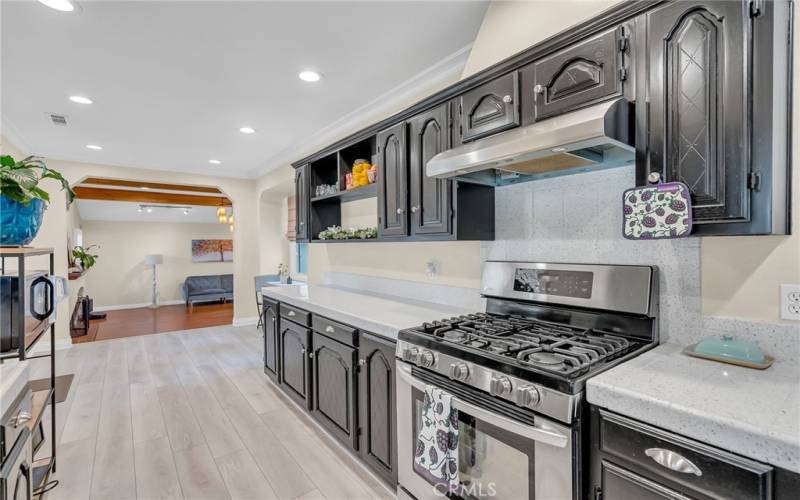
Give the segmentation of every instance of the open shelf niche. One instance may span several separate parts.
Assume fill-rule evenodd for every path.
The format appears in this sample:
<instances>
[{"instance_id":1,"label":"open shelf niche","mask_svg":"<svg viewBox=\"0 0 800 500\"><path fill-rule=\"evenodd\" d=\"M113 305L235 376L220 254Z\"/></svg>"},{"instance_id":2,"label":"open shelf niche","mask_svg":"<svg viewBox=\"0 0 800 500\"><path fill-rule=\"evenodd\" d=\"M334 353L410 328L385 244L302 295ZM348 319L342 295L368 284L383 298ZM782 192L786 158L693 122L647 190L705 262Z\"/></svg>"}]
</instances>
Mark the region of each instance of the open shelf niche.
<instances>
[{"instance_id":1,"label":"open shelf niche","mask_svg":"<svg viewBox=\"0 0 800 500\"><path fill-rule=\"evenodd\" d=\"M349 190L345 190L346 182L346 175L352 172L353 163L361 158L373 164L377 161L376 136L365 139L349 145L336 152L310 163L311 181L310 185L311 193L310 207L311 213L311 241L325 241L318 238L320 232L331 226L348 226L352 225L360 227L377 226L377 182ZM316 187L323 184L336 184L340 190L336 193L316 196ZM364 200L356 204L343 207L343 204L359 201ZM372 241L370 240L336 240L340 241Z\"/></svg>"}]
</instances>

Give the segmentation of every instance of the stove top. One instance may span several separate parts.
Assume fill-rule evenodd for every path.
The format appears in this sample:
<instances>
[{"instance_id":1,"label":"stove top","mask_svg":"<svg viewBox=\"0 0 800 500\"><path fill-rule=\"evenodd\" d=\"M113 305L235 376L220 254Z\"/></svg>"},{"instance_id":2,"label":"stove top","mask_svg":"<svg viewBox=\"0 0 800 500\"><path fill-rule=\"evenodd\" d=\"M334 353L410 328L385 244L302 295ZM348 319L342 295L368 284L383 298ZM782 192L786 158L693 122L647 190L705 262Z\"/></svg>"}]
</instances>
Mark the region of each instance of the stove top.
<instances>
[{"instance_id":1,"label":"stove top","mask_svg":"<svg viewBox=\"0 0 800 500\"><path fill-rule=\"evenodd\" d=\"M566 376L577 375L588 371L591 366L617 357L630 351L636 344L624 338L604 332L514 315L505 315L485 313L477 313L424 324L415 331L439 341L508 358L519 365Z\"/></svg>"}]
</instances>

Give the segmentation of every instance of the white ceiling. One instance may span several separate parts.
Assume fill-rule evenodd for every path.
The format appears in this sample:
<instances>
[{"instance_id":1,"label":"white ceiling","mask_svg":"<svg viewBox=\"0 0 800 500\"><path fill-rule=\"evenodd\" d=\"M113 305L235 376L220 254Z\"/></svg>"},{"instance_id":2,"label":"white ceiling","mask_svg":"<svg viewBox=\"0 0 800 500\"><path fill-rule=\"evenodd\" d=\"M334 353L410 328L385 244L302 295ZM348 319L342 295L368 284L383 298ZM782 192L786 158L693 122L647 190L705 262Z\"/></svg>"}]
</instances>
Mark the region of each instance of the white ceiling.
<instances>
[{"instance_id":1,"label":"white ceiling","mask_svg":"<svg viewBox=\"0 0 800 500\"><path fill-rule=\"evenodd\" d=\"M189 214L185 215L182 210L171 208L153 208L152 213L143 212L139 213L138 210L140 203L131 202L109 201L79 199L75 201L82 221L163 222L188 223L218 223L216 212L217 207L211 206L192 206ZM229 215L232 209L228 207Z\"/></svg>"},{"instance_id":2,"label":"white ceiling","mask_svg":"<svg viewBox=\"0 0 800 500\"><path fill-rule=\"evenodd\" d=\"M81 13L60 13L34 1L0 3L2 20L1 91L3 133L29 152L60 159L250 178L279 165L276 158L290 156L307 138L414 77L473 43L488 3L471 1L441 2L239 2L207 1L81 2ZM323 80L315 85L298 80L297 73L308 68L323 72ZM68 115L68 127L54 127L47 115L52 112ZM90 105L75 104L66 99L71 95L88 96L96 102ZM237 130L246 125L256 129L258 133L246 136ZM86 150L85 144L102 144L103 151ZM222 165L209 165L211 158L222 160Z\"/></svg>"}]
</instances>

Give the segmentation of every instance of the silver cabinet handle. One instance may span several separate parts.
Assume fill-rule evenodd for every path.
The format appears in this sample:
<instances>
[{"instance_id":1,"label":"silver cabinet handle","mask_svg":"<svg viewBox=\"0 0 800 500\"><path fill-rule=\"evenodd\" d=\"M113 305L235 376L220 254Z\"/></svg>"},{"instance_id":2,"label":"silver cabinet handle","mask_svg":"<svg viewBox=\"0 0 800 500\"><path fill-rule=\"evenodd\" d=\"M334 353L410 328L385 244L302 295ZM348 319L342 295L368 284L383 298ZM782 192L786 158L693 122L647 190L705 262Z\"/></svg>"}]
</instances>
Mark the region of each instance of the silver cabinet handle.
<instances>
[{"instance_id":1,"label":"silver cabinet handle","mask_svg":"<svg viewBox=\"0 0 800 500\"><path fill-rule=\"evenodd\" d=\"M334 333L335 331L334 327L330 326L326 326L325 331L325 332L330 333Z\"/></svg>"},{"instance_id":2,"label":"silver cabinet handle","mask_svg":"<svg viewBox=\"0 0 800 500\"><path fill-rule=\"evenodd\" d=\"M358 365L360 366L364 366L366 364L366 360L362 358L358 360Z\"/></svg>"},{"instance_id":3,"label":"silver cabinet handle","mask_svg":"<svg viewBox=\"0 0 800 500\"><path fill-rule=\"evenodd\" d=\"M301 220L299 223L300 226L303 226L304 224L303 220L302 222Z\"/></svg>"},{"instance_id":4,"label":"silver cabinet handle","mask_svg":"<svg viewBox=\"0 0 800 500\"><path fill-rule=\"evenodd\" d=\"M405 210L401 208L397 208L396 213L398 214L402 214L404 211Z\"/></svg>"},{"instance_id":5,"label":"silver cabinet handle","mask_svg":"<svg viewBox=\"0 0 800 500\"><path fill-rule=\"evenodd\" d=\"M657 184L660 183L661 179L661 174L658 172L654 171L649 174L647 179L649 183L653 184Z\"/></svg>"},{"instance_id":6,"label":"silver cabinet handle","mask_svg":"<svg viewBox=\"0 0 800 500\"><path fill-rule=\"evenodd\" d=\"M288 314L289 317L293 317L297 315L296 314L294 311L289 311Z\"/></svg>"},{"instance_id":7,"label":"silver cabinet handle","mask_svg":"<svg viewBox=\"0 0 800 500\"><path fill-rule=\"evenodd\" d=\"M539 94L543 94L544 92L544 86L540 84L536 84L533 89L534 93Z\"/></svg>"},{"instance_id":8,"label":"silver cabinet handle","mask_svg":"<svg viewBox=\"0 0 800 500\"><path fill-rule=\"evenodd\" d=\"M646 455L659 465L676 472L687 474L693 474L697 476L702 476L702 471L693 463L679 454L670 450L659 448L650 448L645 450Z\"/></svg>"},{"instance_id":9,"label":"silver cabinet handle","mask_svg":"<svg viewBox=\"0 0 800 500\"><path fill-rule=\"evenodd\" d=\"M309 358L312 359L314 358L314 353L312 352L309 353Z\"/></svg>"},{"instance_id":10,"label":"silver cabinet handle","mask_svg":"<svg viewBox=\"0 0 800 500\"><path fill-rule=\"evenodd\" d=\"M304 355L306 354L306 350L305 348L301 348L300 352L302 352L300 353Z\"/></svg>"},{"instance_id":11,"label":"silver cabinet handle","mask_svg":"<svg viewBox=\"0 0 800 500\"><path fill-rule=\"evenodd\" d=\"M503 100L504 103L508 104L512 102L513 100L512 96L510 95L505 95L502 100Z\"/></svg>"},{"instance_id":12,"label":"silver cabinet handle","mask_svg":"<svg viewBox=\"0 0 800 500\"><path fill-rule=\"evenodd\" d=\"M411 208L411 212L414 213L415 213L420 209L416 206L412 206Z\"/></svg>"}]
</instances>

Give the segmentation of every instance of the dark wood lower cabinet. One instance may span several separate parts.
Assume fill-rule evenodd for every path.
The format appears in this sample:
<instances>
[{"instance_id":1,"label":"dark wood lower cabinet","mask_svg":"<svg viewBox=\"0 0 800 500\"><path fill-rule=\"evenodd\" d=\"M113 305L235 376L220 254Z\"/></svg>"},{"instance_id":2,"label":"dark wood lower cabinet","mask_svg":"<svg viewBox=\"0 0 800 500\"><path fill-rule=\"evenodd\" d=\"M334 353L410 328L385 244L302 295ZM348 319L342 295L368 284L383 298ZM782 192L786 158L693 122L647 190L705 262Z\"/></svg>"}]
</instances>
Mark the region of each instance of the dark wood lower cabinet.
<instances>
[{"instance_id":1,"label":"dark wood lower cabinet","mask_svg":"<svg viewBox=\"0 0 800 500\"><path fill-rule=\"evenodd\" d=\"M304 407L330 434L353 450L368 467L394 488L397 483L397 446L395 390L395 342L284 304L279 304L265 302L265 325L274 324L277 332L275 344L279 385L287 395ZM273 343L268 337L270 326L265 326L265 371L270 375L269 353ZM313 325L314 331L287 318L290 312L294 313L293 318ZM282 311L273 323L266 310Z\"/></svg>"},{"instance_id":2,"label":"dark wood lower cabinet","mask_svg":"<svg viewBox=\"0 0 800 500\"><path fill-rule=\"evenodd\" d=\"M397 452L395 388L395 343L361 332L359 339L359 408L361 436L360 445L360 455L369 466L391 484L397 484Z\"/></svg>"},{"instance_id":3,"label":"dark wood lower cabinet","mask_svg":"<svg viewBox=\"0 0 800 500\"><path fill-rule=\"evenodd\" d=\"M282 386L286 389L286 393L301 405L309 409L309 396L312 389L309 376L308 351L311 339L311 333L310 329L287 320L282 320L280 326L280 377Z\"/></svg>"},{"instance_id":4,"label":"dark wood lower cabinet","mask_svg":"<svg viewBox=\"0 0 800 500\"><path fill-rule=\"evenodd\" d=\"M267 299L263 299L262 325L264 337L264 368L265 372L274 382L279 383L279 372L279 324L278 303Z\"/></svg>"},{"instance_id":5,"label":"dark wood lower cabinet","mask_svg":"<svg viewBox=\"0 0 800 500\"><path fill-rule=\"evenodd\" d=\"M313 392L312 413L317 420L337 438L355 449L358 445L356 406L356 382L355 365L356 349L314 332L312 342L313 347L311 356Z\"/></svg>"}]
</instances>

